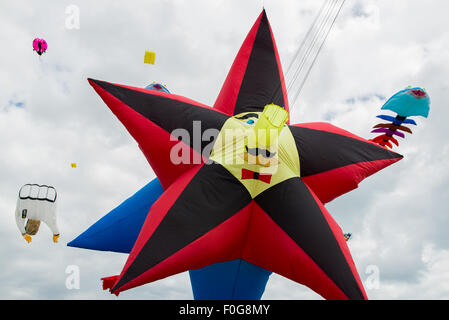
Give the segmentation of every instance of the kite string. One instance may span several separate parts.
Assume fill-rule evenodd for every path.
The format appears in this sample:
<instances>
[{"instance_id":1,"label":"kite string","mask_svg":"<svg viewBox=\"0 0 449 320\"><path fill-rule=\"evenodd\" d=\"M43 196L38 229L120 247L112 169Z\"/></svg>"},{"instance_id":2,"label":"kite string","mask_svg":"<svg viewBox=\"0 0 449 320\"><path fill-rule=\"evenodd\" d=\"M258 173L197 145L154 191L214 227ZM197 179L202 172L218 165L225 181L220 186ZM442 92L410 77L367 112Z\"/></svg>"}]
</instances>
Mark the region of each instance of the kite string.
<instances>
[{"instance_id":1,"label":"kite string","mask_svg":"<svg viewBox=\"0 0 449 320\"><path fill-rule=\"evenodd\" d=\"M322 5L318 14L315 18L312 24L308 30L305 37L304 38L301 43L301 44L297 50L294 57L289 65L288 69L287 67L286 77L287 77L294 63L298 57L301 50L304 47L305 43L314 27L316 25L317 21L321 14L327 2L329 2L329 0L326 1L322 3L324 4Z\"/></svg>"},{"instance_id":2,"label":"kite string","mask_svg":"<svg viewBox=\"0 0 449 320\"><path fill-rule=\"evenodd\" d=\"M318 56L322 49L327 38L330 33L331 29L332 29L345 1L346 0L342 0L342 1L339 8L338 9L336 14L335 14L329 29L328 29L322 42L310 66L307 71L305 76L302 81L293 99L292 105L292 109L293 108L299 96L310 73L312 68L317 60Z\"/></svg>"},{"instance_id":3,"label":"kite string","mask_svg":"<svg viewBox=\"0 0 449 320\"><path fill-rule=\"evenodd\" d=\"M330 32L333 27L338 16L346 0L343 0L338 7L339 0L326 0L321 7L319 11L301 44L288 68L284 78L287 82L287 92L291 91L297 83L298 79L302 79L299 83L299 87L294 93L289 95L294 97L290 104L292 108L294 107L298 97L319 55ZM279 84L274 92L272 101L279 99L282 92L282 84ZM307 43L308 43L307 49L303 50ZM303 54L299 60L299 58L301 51ZM303 70L306 70L304 75L302 75ZM309 60L312 55L313 59ZM293 76L291 72L294 70ZM296 68L293 67L297 64ZM316 52L312 54L315 50ZM306 67L309 63L310 65Z\"/></svg>"},{"instance_id":4,"label":"kite string","mask_svg":"<svg viewBox=\"0 0 449 320\"><path fill-rule=\"evenodd\" d=\"M303 49L310 38L312 38L312 45L309 40L309 45L305 52L308 53L313 46L313 39L315 39L324 25L326 19L321 19L323 11L326 11L325 17L329 11L331 0L325 0L322 5L312 24L308 30L301 44L297 50L294 57L291 62L288 68L284 78L288 83L287 92L293 86L294 81L287 81L295 64L299 60L298 58L301 52L304 52ZM278 100L282 92L282 84L283 83L279 84L274 92L272 101ZM298 66L292 76L293 78L297 77L298 70ZM304 59L308 54L302 56L300 66ZM313 30L314 34L311 36ZM329 7L326 9L324 8Z\"/></svg>"},{"instance_id":5,"label":"kite string","mask_svg":"<svg viewBox=\"0 0 449 320\"><path fill-rule=\"evenodd\" d=\"M325 28L325 27L328 22L330 17L331 17L331 13L335 6L338 0L335 0L333 4L329 6L326 12L325 17L321 23L319 27L312 40L312 42L305 54L301 60L300 64L295 73L293 77L293 80L290 82L288 90L292 89L292 88L304 67L310 56L318 40L322 35L321 34Z\"/></svg>"}]
</instances>

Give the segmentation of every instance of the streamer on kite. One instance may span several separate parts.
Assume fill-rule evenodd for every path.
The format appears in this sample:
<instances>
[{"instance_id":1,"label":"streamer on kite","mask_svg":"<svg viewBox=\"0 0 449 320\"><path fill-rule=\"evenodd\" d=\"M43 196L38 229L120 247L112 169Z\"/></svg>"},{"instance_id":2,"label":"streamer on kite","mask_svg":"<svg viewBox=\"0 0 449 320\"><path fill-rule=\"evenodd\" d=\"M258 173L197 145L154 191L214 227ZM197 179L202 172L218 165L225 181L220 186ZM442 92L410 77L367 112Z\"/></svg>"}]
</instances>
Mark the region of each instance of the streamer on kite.
<instances>
[{"instance_id":1,"label":"streamer on kite","mask_svg":"<svg viewBox=\"0 0 449 320\"><path fill-rule=\"evenodd\" d=\"M430 110L430 98L425 89L418 87L410 87L396 93L382 106L381 110L389 110L396 113L395 117L388 115L379 115L376 117L389 122L376 124L371 132L372 133L380 133L382 134L370 140L384 147L393 148L393 144L399 147L399 143L396 137L405 138L405 133L412 134L412 131L405 124L417 125L415 121L408 117L417 116L421 116L427 118Z\"/></svg>"},{"instance_id":2,"label":"streamer on kite","mask_svg":"<svg viewBox=\"0 0 449 320\"><path fill-rule=\"evenodd\" d=\"M33 41L33 51L37 51L35 52L40 56L44 53L46 52L48 46L46 41L43 39L35 38Z\"/></svg>"},{"instance_id":3,"label":"streamer on kite","mask_svg":"<svg viewBox=\"0 0 449 320\"><path fill-rule=\"evenodd\" d=\"M53 234L53 241L56 243L59 237L59 232L56 220L56 207L57 193L55 188L51 186L34 184L26 184L20 189L15 213L16 223L19 230L26 241L30 243L33 238L30 237L36 235L39 229L42 220L50 229Z\"/></svg>"}]
</instances>

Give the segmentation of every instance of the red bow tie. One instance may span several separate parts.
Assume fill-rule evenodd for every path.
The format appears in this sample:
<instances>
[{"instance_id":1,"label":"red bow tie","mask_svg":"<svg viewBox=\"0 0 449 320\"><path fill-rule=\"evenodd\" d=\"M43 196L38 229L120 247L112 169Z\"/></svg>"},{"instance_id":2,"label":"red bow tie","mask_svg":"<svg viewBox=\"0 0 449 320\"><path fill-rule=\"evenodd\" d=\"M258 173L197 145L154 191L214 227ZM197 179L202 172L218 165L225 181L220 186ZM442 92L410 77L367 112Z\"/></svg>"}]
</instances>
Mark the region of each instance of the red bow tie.
<instances>
[{"instance_id":1,"label":"red bow tie","mask_svg":"<svg viewBox=\"0 0 449 320\"><path fill-rule=\"evenodd\" d=\"M272 175L270 174L263 174L242 168L242 180L250 179L254 179L259 180L266 183L270 183Z\"/></svg>"}]
</instances>

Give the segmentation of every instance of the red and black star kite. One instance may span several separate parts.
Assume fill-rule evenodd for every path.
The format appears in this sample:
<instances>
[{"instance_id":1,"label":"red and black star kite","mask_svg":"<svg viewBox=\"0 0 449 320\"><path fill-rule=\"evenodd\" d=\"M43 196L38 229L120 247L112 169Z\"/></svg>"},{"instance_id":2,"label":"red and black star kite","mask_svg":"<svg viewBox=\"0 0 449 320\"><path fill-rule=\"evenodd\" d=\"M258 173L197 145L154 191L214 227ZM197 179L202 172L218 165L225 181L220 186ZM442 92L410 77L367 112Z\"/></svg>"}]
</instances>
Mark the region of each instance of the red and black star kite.
<instances>
[{"instance_id":1,"label":"red and black star kite","mask_svg":"<svg viewBox=\"0 0 449 320\"><path fill-rule=\"evenodd\" d=\"M104 278L104 287L116 293L182 272L229 260L242 259L307 286L327 299L363 299L367 298L341 229L324 207L325 203L357 187L358 183L370 175L401 159L400 155L327 123L286 124L282 130L286 142L279 140L279 163L288 162L295 170L267 175L254 164L227 165L210 156L214 152L213 137L200 141L181 141L171 133L176 129L183 129L192 136L208 137L209 128L221 132L230 121L244 121L253 116L255 122L268 103L288 109L287 95L279 57L271 29L264 10L247 36L232 66L213 108L177 95L126 86L90 79L89 82L138 143L165 190L152 207L120 276ZM180 143L191 152L191 157L201 161L174 164L170 158L172 148ZM192 125L198 120L200 127ZM280 152L288 147L288 152Z\"/></svg>"}]
</instances>

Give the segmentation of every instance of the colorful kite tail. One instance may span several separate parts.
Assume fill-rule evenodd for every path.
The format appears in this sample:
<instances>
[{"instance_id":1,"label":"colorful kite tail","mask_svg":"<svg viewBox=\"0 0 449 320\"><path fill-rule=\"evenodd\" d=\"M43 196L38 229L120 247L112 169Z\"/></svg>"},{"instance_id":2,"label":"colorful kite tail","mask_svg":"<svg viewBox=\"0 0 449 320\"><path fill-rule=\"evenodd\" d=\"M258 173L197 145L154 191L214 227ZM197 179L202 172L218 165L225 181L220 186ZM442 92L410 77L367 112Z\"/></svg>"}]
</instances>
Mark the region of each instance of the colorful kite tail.
<instances>
[{"instance_id":1,"label":"colorful kite tail","mask_svg":"<svg viewBox=\"0 0 449 320\"><path fill-rule=\"evenodd\" d=\"M378 115L377 117L384 120L390 121L390 123L380 123L375 125L371 133L381 133L381 135L369 140L384 147L393 148L392 143L399 147L399 142L395 137L405 138L405 133L412 133L411 129L405 126L404 124L410 124L417 125L415 121L406 117L398 115L395 117L384 115Z\"/></svg>"}]
</instances>

